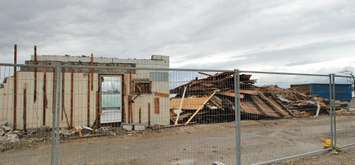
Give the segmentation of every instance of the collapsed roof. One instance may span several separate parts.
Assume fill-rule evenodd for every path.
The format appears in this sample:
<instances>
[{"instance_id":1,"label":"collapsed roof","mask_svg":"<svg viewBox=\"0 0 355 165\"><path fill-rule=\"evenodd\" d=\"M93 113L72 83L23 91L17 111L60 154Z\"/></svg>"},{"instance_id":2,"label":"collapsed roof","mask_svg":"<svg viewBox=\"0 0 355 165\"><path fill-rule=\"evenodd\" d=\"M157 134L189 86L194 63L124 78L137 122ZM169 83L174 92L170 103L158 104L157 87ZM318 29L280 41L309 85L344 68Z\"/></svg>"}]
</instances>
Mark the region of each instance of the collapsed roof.
<instances>
[{"instance_id":1,"label":"collapsed roof","mask_svg":"<svg viewBox=\"0 0 355 165\"><path fill-rule=\"evenodd\" d=\"M173 98L171 98L170 106L172 119L176 123L183 123L188 124L190 121L199 122L223 121L234 120L234 102L235 98L233 72L224 72L211 75L200 73L208 77L200 79L196 79L175 88L170 91L172 93L177 95ZM241 111L242 119L284 118L287 118L299 116L303 116L307 114L314 113L317 109L322 110L326 109L327 106L323 99L319 98L314 98L292 89L284 89L276 86L258 87L254 85L256 81L251 79L252 75L248 74L242 74L240 77L240 83Z\"/></svg>"}]
</instances>

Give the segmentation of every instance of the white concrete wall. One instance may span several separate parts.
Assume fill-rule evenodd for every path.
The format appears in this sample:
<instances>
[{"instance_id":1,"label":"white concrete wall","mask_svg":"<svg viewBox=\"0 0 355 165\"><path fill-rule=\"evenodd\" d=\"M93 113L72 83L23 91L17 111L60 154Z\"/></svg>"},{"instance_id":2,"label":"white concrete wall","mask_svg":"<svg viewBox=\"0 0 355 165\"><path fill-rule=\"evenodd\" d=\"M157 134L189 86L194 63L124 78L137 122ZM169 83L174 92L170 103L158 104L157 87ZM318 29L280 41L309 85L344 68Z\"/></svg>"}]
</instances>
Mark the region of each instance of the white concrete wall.
<instances>
[{"instance_id":1,"label":"white concrete wall","mask_svg":"<svg viewBox=\"0 0 355 165\"><path fill-rule=\"evenodd\" d=\"M27 90L27 128L36 128L42 126L43 118L43 82L44 72L37 72L37 101L34 103L34 72L29 72L19 71L17 80L18 84L17 91L17 128L23 129L23 91L26 86ZM169 81L152 81L152 94L146 94L137 97L132 105L133 123L139 123L139 109L141 109L141 117L142 123L148 124L148 103L150 104L151 114L151 125L170 125L169 101L169 97L156 96L154 92L169 94ZM87 124L87 93L88 73L74 73L74 87L73 126L82 126ZM0 121L6 121L13 125L13 78L11 76L0 90ZM165 56L152 56L152 59L128 59L106 58L95 58L94 62L107 63L113 62L116 63L135 63L136 67L153 68L169 68L169 58ZM130 86L132 80L146 78L151 79L150 72L158 72L153 70L137 70L135 75L124 74L124 85L125 91L123 97L125 116L125 121L128 122L128 95L131 95ZM70 85L71 73L67 72L64 76L65 81L64 84L64 108L60 115L60 126L64 128L68 126L66 117L70 121ZM53 73L47 71L47 92L48 106L46 110L46 126L52 126L53 94ZM98 89L98 74L94 73L94 89L90 93L90 124L91 126L96 118L96 93ZM58 61L78 61L89 62L90 58L86 57L78 57L52 56L38 56L39 61L47 60ZM154 113L154 97L159 97L160 107L160 113Z\"/></svg>"},{"instance_id":2,"label":"white concrete wall","mask_svg":"<svg viewBox=\"0 0 355 165\"><path fill-rule=\"evenodd\" d=\"M26 103L27 111L27 128L37 128L43 125L43 100L44 72L37 72L37 100L34 102L34 79L34 72L23 72L21 71L17 73L17 129L23 129L24 122L23 118L24 104L23 93L25 87L27 90L27 105ZM74 98L73 115L73 122L74 126L85 125L87 124L87 85L88 81L87 74L81 73L74 73L74 89L73 94ZM13 76L4 84L4 88L0 89L0 121L7 121L13 127L13 115L14 111L13 106ZM53 95L53 73L47 71L47 82L46 80L47 88L47 97L48 105L46 109L46 119L45 126L52 126ZM95 119L96 113L96 92L98 89L98 81L97 74L94 74L94 89L91 93L90 106L90 124L92 125ZM65 73L65 100L64 109L67 115L69 122L70 120L70 83L71 73ZM66 127L68 126L66 118L61 111L60 116L60 125L62 127Z\"/></svg>"},{"instance_id":3,"label":"white concrete wall","mask_svg":"<svg viewBox=\"0 0 355 165\"><path fill-rule=\"evenodd\" d=\"M42 126L43 118L43 85L44 72L37 72L37 101L34 103L34 72L18 72L17 77L17 129L23 129L23 93L25 86L27 90L27 128L37 128ZM138 96L132 105L133 123L139 123L139 109L141 109L141 120L142 124L148 124L148 103L150 104L151 120L151 125L169 125L170 121L169 106L169 97L157 96L153 94L157 92L160 93L169 94L169 86L168 82L158 82L152 81L152 94L146 94ZM87 125L87 96L88 86L87 88L88 78L87 73L74 73L73 108L73 127ZM13 125L13 76L6 81L8 82L4 84L4 88L0 89L0 121L6 121ZM71 77L71 73L65 73L64 78L64 105L63 112L60 113L60 127L68 127L68 121L70 124ZM46 121L45 126L52 126L53 95L53 73L47 71L47 96ZM98 90L98 74L94 73L93 84L94 89L90 93L90 125L92 125L96 118L96 93ZM130 95L130 83L129 74L124 74L124 85L125 91L123 97L125 116L125 121L128 121L128 95ZM149 78L150 72L144 71L146 73L140 73L135 75L131 75L132 79ZM154 113L154 98L159 97L160 109L160 113Z\"/></svg>"}]
</instances>

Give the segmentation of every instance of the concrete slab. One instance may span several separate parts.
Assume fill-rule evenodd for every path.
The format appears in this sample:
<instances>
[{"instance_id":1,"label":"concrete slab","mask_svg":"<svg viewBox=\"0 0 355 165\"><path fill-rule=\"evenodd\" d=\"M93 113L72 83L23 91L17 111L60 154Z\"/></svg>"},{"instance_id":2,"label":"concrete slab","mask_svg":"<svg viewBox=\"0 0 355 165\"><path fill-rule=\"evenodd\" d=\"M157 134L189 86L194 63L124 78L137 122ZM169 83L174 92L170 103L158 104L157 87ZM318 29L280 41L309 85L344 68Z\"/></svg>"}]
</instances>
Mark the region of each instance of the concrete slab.
<instances>
[{"instance_id":1,"label":"concrete slab","mask_svg":"<svg viewBox=\"0 0 355 165\"><path fill-rule=\"evenodd\" d=\"M133 125L124 124L123 126L122 124L122 127L124 130L131 131L133 130Z\"/></svg>"},{"instance_id":2,"label":"concrete slab","mask_svg":"<svg viewBox=\"0 0 355 165\"><path fill-rule=\"evenodd\" d=\"M352 98L352 100L350 104L350 110L354 110L355 112L355 98Z\"/></svg>"},{"instance_id":3,"label":"concrete slab","mask_svg":"<svg viewBox=\"0 0 355 165\"><path fill-rule=\"evenodd\" d=\"M144 131L145 130L145 126L143 125L136 124L138 125L134 125L134 130L137 131Z\"/></svg>"}]
</instances>

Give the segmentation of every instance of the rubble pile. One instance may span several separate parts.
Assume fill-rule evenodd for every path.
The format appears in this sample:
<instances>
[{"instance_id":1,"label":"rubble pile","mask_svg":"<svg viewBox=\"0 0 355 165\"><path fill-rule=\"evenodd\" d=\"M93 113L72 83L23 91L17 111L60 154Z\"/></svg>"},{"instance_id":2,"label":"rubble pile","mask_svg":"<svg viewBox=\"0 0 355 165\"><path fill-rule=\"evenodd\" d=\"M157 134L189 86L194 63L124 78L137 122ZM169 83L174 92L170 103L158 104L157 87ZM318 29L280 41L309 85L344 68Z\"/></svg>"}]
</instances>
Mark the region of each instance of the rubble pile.
<instances>
[{"instance_id":1,"label":"rubble pile","mask_svg":"<svg viewBox=\"0 0 355 165\"><path fill-rule=\"evenodd\" d=\"M0 151L3 152L9 149L13 148L13 146L14 144L19 143L20 140L18 134L12 130L11 126L10 128L7 122L0 124Z\"/></svg>"},{"instance_id":2,"label":"rubble pile","mask_svg":"<svg viewBox=\"0 0 355 165\"><path fill-rule=\"evenodd\" d=\"M66 129L64 128L60 129L60 136L64 139L72 139L84 137L91 137L108 136L112 136L123 135L127 134L128 131L124 130L123 128L110 126L103 126L96 129L90 128L92 127L83 126L79 126L71 129Z\"/></svg>"},{"instance_id":3,"label":"rubble pile","mask_svg":"<svg viewBox=\"0 0 355 165\"><path fill-rule=\"evenodd\" d=\"M170 91L173 94L177 95L171 99L170 106L171 122L175 124L188 124L191 122L201 123L212 122L225 122L234 120L234 103L235 97L233 72L225 72L212 75L202 74L207 76L206 78L196 79L175 88ZM272 119L281 118L287 118L308 116L316 114L327 112L327 102L324 98L310 96L291 88L286 89L275 86L269 86L259 87L255 85L256 81L251 79L252 75L242 74L240 78L241 115L242 119L263 119L268 118Z\"/></svg>"}]
</instances>

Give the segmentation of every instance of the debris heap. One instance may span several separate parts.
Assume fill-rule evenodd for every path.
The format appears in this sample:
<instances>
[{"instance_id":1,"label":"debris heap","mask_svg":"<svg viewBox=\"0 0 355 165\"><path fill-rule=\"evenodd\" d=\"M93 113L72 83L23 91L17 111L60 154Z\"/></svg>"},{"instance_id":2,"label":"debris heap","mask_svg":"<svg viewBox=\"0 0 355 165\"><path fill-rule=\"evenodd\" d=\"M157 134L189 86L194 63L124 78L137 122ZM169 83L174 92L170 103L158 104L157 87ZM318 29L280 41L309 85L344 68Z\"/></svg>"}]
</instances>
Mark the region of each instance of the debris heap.
<instances>
[{"instance_id":1,"label":"debris heap","mask_svg":"<svg viewBox=\"0 0 355 165\"><path fill-rule=\"evenodd\" d=\"M170 100L171 122L175 124L188 124L191 122L203 123L210 122L219 122L234 121L234 103L235 97L233 72L224 72L213 75L202 74L207 76L206 78L196 79L175 88L170 91L173 94L177 95ZM275 86L258 87L254 85L256 81L251 79L252 75L246 74L241 74L240 79L241 85L240 89L241 105L241 115L242 119L262 119L269 118L273 119L278 118L286 118L307 116L315 114L317 112L323 112L327 109L327 105L324 99L309 96L290 88L289 89L285 89Z\"/></svg>"}]
</instances>

